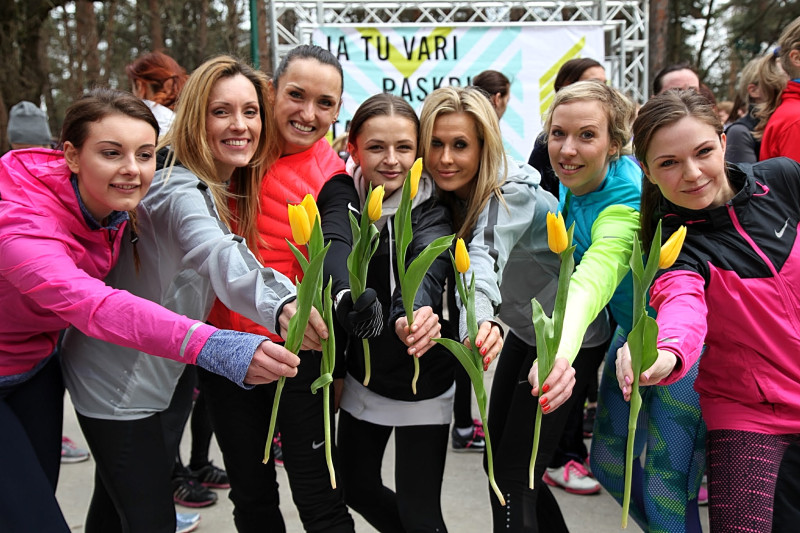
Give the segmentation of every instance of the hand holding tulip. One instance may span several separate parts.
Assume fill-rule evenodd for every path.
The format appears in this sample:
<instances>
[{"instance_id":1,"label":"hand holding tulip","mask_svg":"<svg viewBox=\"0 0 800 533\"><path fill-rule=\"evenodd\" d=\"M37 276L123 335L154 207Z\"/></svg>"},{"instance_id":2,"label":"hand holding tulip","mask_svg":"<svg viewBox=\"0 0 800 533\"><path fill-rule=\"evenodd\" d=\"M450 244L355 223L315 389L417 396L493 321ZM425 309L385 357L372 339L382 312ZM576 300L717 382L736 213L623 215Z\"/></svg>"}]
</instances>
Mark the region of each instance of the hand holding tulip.
<instances>
[{"instance_id":1,"label":"hand holding tulip","mask_svg":"<svg viewBox=\"0 0 800 533\"><path fill-rule=\"evenodd\" d=\"M491 321L486 320L479 326L475 341L480 353L483 357L483 361L484 371L488 370L489 366L492 362L501 352L504 342L502 334L498 325ZM471 344L468 336L461 341L465 346L471 349Z\"/></svg>"},{"instance_id":2,"label":"hand holding tulip","mask_svg":"<svg viewBox=\"0 0 800 533\"><path fill-rule=\"evenodd\" d=\"M399 339L409 347L408 353L418 358L425 354L435 344L432 339L441 337L441 326L438 315L434 312L430 306L425 306L414 311L414 318L411 326L408 325L408 318L404 316L397 319L395 326L395 331Z\"/></svg>"},{"instance_id":3,"label":"hand holding tulip","mask_svg":"<svg viewBox=\"0 0 800 533\"><path fill-rule=\"evenodd\" d=\"M674 369L677 363L677 358L675 354L668 350L658 350L658 355L654 364L647 369L643 371L639 378L639 386L656 385L670 374ZM627 342L617 350L616 369L616 374L619 386L626 401L630 401L632 392L633 374L630 348Z\"/></svg>"},{"instance_id":4,"label":"hand holding tulip","mask_svg":"<svg viewBox=\"0 0 800 533\"><path fill-rule=\"evenodd\" d=\"M555 361L550 373L544 382L541 393L538 386L538 365L534 364L529 372L528 380L532 387L532 396L541 396L539 401L544 414L553 411L565 403L570 397L576 381L575 376L576 372L567 359L562 357L556 357Z\"/></svg>"},{"instance_id":5,"label":"hand holding tulip","mask_svg":"<svg viewBox=\"0 0 800 533\"><path fill-rule=\"evenodd\" d=\"M328 330L321 316L317 310L312 307L309 317L308 325L305 330L303 341L301 347L302 350L321 350L321 344L320 339L327 339L329 335ZM297 313L297 300L285 304L279 317L280 330L278 333L283 339L287 339L289 325L291 318Z\"/></svg>"}]
</instances>

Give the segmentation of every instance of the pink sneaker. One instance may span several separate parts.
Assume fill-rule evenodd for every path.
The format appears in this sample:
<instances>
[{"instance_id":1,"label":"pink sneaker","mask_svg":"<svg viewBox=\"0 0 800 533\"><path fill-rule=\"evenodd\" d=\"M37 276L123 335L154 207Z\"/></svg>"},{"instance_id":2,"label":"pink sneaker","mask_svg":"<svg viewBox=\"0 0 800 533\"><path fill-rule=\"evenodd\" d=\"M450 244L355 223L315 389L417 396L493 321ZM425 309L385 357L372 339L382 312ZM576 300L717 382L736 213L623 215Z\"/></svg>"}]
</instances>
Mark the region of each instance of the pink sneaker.
<instances>
[{"instance_id":1,"label":"pink sneaker","mask_svg":"<svg viewBox=\"0 0 800 533\"><path fill-rule=\"evenodd\" d=\"M594 479L590 475L587 469L581 463L571 460L563 466L558 468L547 468L542 480L550 486L562 488L569 493L583 495L597 494L601 489L600 484Z\"/></svg>"},{"instance_id":2,"label":"pink sneaker","mask_svg":"<svg viewBox=\"0 0 800 533\"><path fill-rule=\"evenodd\" d=\"M709 500L707 487L705 485L701 485L699 489L698 496L698 506L707 506Z\"/></svg>"}]
</instances>

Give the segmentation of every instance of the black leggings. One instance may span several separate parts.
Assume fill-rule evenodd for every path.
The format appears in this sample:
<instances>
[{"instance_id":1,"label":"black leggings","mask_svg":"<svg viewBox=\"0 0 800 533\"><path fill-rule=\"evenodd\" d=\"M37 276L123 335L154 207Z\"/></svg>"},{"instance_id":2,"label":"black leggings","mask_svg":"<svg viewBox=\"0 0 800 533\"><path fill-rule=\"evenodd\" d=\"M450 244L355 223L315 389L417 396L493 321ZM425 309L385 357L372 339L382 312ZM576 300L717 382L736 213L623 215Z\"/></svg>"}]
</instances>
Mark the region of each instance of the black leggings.
<instances>
[{"instance_id":1,"label":"black leggings","mask_svg":"<svg viewBox=\"0 0 800 533\"><path fill-rule=\"evenodd\" d=\"M494 532L509 531L517 533L555 533L568 531L559 507L548 487L540 480L545 470L552 460L571 410L576 400L575 394L556 410L542 417L539 447L534 475L534 490L529 489L528 473L532 447L537 398L532 396L527 377L536 355L536 349L509 332L500 356L493 380L489 407L488 426L493 447L495 479L507 502L505 507L500 505L495 495L490 491L494 528ZM604 356L604 346L581 349L573 364L576 371L575 390L585 390L596 369L596 359Z\"/></svg>"},{"instance_id":2,"label":"black leggings","mask_svg":"<svg viewBox=\"0 0 800 533\"><path fill-rule=\"evenodd\" d=\"M394 427L374 424L357 419L342 409L339 415L338 443L347 504L366 519L380 533L401 533L446 532L441 507L441 494L448 440L449 424ZM386 446L393 430L395 435L395 492L385 486L381 476L381 466Z\"/></svg>"},{"instance_id":3,"label":"black leggings","mask_svg":"<svg viewBox=\"0 0 800 533\"><path fill-rule=\"evenodd\" d=\"M262 464L269 422L276 384L261 385L247 391L224 378L198 368L201 387L206 398L213 429L221 450L231 486L229 497L234 504L234 522L239 533L263 532L278 533L285 532L285 524L279 508L279 494L273 457L267 464ZM310 385L319 375L321 353L303 350L297 376L286 380L278 413L283 455L293 499L306 532L349 533L354 532L354 523L347 510L341 488L332 489L325 459L322 396L311 392Z\"/></svg>"},{"instance_id":4,"label":"black leggings","mask_svg":"<svg viewBox=\"0 0 800 533\"><path fill-rule=\"evenodd\" d=\"M62 514L55 496L55 492L59 471L64 389L59 361L54 355L31 379L17 385L0 388L0 531L9 532L39 531L46 532L69 532L69 528Z\"/></svg>"},{"instance_id":5,"label":"black leggings","mask_svg":"<svg viewBox=\"0 0 800 533\"><path fill-rule=\"evenodd\" d=\"M175 457L190 408L194 377L192 372L184 372L177 385L171 402L166 410L141 419L131 420L110 420L88 417L78 414L79 423L95 460L94 490L87 515L85 531L89 533L99 532L108 533L175 533L175 510L173 501L171 477Z\"/></svg>"}]
</instances>

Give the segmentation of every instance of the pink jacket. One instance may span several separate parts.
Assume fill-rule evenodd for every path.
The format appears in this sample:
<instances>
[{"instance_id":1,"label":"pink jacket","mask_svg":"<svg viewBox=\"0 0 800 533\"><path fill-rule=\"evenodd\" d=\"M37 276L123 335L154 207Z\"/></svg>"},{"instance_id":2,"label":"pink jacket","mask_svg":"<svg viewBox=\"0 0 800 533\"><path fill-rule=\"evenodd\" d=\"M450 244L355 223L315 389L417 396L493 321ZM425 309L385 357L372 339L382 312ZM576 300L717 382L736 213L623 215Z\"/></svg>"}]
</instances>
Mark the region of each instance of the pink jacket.
<instances>
[{"instance_id":1,"label":"pink jacket","mask_svg":"<svg viewBox=\"0 0 800 533\"><path fill-rule=\"evenodd\" d=\"M53 352L60 331L71 324L90 336L164 357L192 364L208 338L216 329L197 321L173 313L154 303L108 286L102 281L116 261L125 221L112 228L89 229L70 180L71 175L61 152L47 149L10 151L0 159L0 377L25 373Z\"/></svg>"}]
</instances>

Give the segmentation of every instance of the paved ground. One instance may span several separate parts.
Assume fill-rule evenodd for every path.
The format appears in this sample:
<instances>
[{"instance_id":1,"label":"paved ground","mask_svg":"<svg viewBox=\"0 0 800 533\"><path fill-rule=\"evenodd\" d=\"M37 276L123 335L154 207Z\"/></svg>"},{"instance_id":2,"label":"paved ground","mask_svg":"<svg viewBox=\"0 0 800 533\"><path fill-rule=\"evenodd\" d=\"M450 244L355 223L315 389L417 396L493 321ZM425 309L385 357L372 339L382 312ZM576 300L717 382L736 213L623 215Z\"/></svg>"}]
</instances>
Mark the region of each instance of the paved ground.
<instances>
[{"instance_id":1,"label":"paved ground","mask_svg":"<svg viewBox=\"0 0 800 533\"><path fill-rule=\"evenodd\" d=\"M489 497L486 479L479 454L457 453L449 451L447 460L442 499L444 516L450 533L489 533L491 529ZM589 532L596 533L620 531L620 506L605 492L590 496L577 496L554 490L571 531L575 533ZM93 460L82 463L63 465L57 495L69 525L73 531L82 532L87 507L93 484ZM199 511L203 517L198 531L209 533L236 533L232 521L232 505L227 498L227 491L219 491L219 502L211 507ZM289 533L301 533L303 530L292 501L284 471L279 468L279 482L281 486L281 499ZM85 445L72 408L68 402L65 412L64 433L81 445ZM393 447L391 441L384 463L383 474L388 486L392 486ZM376 531L354 512L357 533L366 533ZM212 458L216 464L223 464L216 443L212 443ZM183 456L188 458L188 439L184 437ZM628 531L642 531L631 520ZM708 530L707 515L703 507L704 530ZM179 507L180 512L192 512L192 510ZM491 379L491 370L486 377Z\"/></svg>"}]
</instances>

